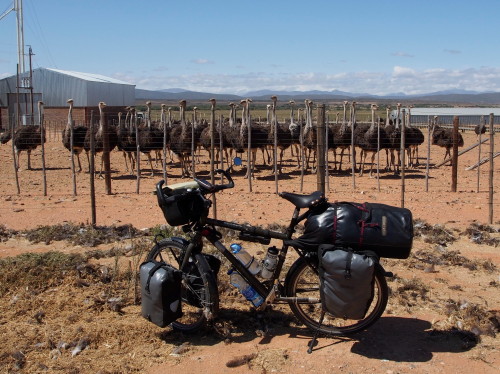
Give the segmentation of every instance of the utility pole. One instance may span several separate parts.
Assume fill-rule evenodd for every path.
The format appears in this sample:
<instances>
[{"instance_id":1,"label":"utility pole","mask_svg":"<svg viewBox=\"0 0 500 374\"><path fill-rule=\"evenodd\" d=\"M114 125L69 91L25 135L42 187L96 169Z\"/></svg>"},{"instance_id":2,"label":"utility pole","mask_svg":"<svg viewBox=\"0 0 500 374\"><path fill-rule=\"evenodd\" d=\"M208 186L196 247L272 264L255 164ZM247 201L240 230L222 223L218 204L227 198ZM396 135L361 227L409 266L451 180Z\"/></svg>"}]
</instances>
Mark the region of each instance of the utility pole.
<instances>
[{"instance_id":1,"label":"utility pole","mask_svg":"<svg viewBox=\"0 0 500 374\"><path fill-rule=\"evenodd\" d=\"M24 54L24 38L23 15L23 7L22 0L14 0L12 8L8 9L4 13L0 15L0 20L7 16L10 12L15 11L16 13L17 34L18 56L18 65L19 63L18 71L21 76L25 73Z\"/></svg>"}]
</instances>

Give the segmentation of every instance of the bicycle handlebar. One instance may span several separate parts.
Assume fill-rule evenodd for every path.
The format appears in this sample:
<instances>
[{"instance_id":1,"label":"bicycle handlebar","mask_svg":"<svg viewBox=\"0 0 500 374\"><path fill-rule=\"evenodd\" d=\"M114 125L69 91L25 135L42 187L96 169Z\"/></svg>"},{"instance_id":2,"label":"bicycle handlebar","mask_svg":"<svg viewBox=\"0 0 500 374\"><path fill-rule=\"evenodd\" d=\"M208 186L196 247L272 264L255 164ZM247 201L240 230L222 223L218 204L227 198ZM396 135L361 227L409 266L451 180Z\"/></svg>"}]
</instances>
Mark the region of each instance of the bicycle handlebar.
<instances>
[{"instance_id":1,"label":"bicycle handlebar","mask_svg":"<svg viewBox=\"0 0 500 374\"><path fill-rule=\"evenodd\" d=\"M215 173L225 175L223 176L227 178L228 182L229 183L218 185L213 185L209 182L205 180L201 180L196 178L194 180L199 184L200 188L202 191L202 193L215 193L225 189L233 188L234 186L234 182L230 174L229 173L229 169L225 170L221 169L217 169L216 168Z\"/></svg>"}]
</instances>

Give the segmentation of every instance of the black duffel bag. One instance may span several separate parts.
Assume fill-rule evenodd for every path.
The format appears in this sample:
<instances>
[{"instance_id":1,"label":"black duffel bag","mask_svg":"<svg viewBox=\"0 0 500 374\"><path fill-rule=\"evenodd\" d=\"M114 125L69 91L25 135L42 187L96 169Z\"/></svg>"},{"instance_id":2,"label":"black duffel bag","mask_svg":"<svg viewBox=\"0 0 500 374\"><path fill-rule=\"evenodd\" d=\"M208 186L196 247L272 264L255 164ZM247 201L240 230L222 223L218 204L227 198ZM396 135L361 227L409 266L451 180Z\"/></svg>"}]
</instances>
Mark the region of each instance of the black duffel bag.
<instances>
[{"instance_id":1,"label":"black duffel bag","mask_svg":"<svg viewBox=\"0 0 500 374\"><path fill-rule=\"evenodd\" d=\"M374 252L380 257L406 259L409 255L412 247L413 235L413 224L411 210L377 203L366 203L362 204L347 202L339 202L326 205L320 210L314 211L305 222L304 234L298 238L286 243L310 251L317 251L320 244L332 244L339 247L349 247L356 251L365 250L370 250Z\"/></svg>"}]
</instances>

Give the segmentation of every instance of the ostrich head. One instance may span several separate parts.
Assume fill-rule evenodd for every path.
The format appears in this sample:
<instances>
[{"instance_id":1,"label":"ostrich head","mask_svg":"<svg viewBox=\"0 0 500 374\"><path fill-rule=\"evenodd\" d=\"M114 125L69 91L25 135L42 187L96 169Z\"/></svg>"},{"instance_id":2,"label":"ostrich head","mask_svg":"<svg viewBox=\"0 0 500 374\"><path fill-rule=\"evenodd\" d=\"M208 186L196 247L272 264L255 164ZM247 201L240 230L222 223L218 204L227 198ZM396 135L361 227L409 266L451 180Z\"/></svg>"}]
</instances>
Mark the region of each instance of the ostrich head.
<instances>
[{"instance_id":1,"label":"ostrich head","mask_svg":"<svg viewBox=\"0 0 500 374\"><path fill-rule=\"evenodd\" d=\"M209 98L209 102L214 106L216 105L216 99L215 98L211 98L210 100Z\"/></svg>"},{"instance_id":2,"label":"ostrich head","mask_svg":"<svg viewBox=\"0 0 500 374\"><path fill-rule=\"evenodd\" d=\"M72 106L74 102L74 100L72 99L68 99L67 102L70 106Z\"/></svg>"}]
</instances>

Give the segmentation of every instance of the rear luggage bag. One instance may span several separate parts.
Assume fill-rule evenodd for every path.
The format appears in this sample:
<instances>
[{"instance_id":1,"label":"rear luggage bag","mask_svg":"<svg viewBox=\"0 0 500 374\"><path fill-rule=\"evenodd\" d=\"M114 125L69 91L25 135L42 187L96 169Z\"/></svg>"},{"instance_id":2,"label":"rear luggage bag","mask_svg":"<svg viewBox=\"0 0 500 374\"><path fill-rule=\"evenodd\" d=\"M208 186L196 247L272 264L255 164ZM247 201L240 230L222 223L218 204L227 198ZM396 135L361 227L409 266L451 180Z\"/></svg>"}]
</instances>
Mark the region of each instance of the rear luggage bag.
<instances>
[{"instance_id":1,"label":"rear luggage bag","mask_svg":"<svg viewBox=\"0 0 500 374\"><path fill-rule=\"evenodd\" d=\"M163 262L147 261L140 265L141 301L141 308L142 316L153 323L161 327L165 327L177 319L182 316L181 301L181 292L182 272Z\"/></svg>"},{"instance_id":2,"label":"rear luggage bag","mask_svg":"<svg viewBox=\"0 0 500 374\"><path fill-rule=\"evenodd\" d=\"M362 250L372 250L380 257L406 259L409 255L412 247L413 233L412 215L410 210L377 203L368 203L360 204L347 202L331 203L323 209L310 215L305 223L304 234L289 244L295 245L308 251L317 251L320 244L333 244L339 247L349 247L357 251Z\"/></svg>"},{"instance_id":3,"label":"rear luggage bag","mask_svg":"<svg viewBox=\"0 0 500 374\"><path fill-rule=\"evenodd\" d=\"M318 252L319 262L320 290L321 299L323 310L338 318L352 319L356 320L363 319L373 299L375 266L378 260L375 253L367 251L364 253L356 253L351 250L339 249L332 245L321 245Z\"/></svg>"}]
</instances>

